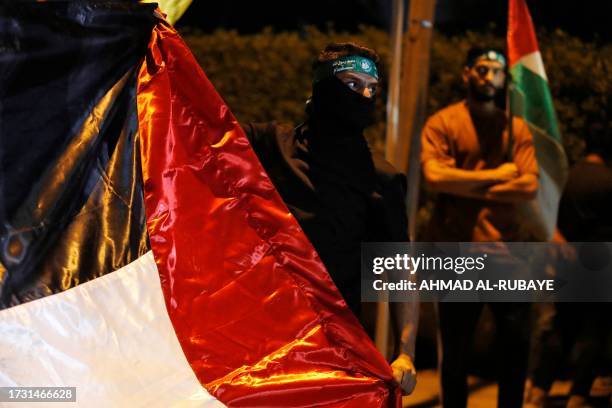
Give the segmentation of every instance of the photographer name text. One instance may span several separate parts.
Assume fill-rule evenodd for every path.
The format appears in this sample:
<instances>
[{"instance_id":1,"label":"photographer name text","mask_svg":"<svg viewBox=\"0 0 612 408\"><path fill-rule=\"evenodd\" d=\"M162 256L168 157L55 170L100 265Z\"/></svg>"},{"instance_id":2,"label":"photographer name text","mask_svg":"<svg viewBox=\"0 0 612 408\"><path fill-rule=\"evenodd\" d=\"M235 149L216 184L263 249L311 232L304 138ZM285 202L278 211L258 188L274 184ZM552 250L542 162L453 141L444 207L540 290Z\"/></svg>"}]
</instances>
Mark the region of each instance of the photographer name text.
<instances>
[{"instance_id":1,"label":"photographer name text","mask_svg":"<svg viewBox=\"0 0 612 408\"><path fill-rule=\"evenodd\" d=\"M431 279L418 282L407 280L403 280L396 282L386 282L382 280L373 280L373 286L374 290L379 291L474 291L554 291L554 280L546 279L539 280L539 279L528 280L524 279L506 280L479 280L475 281L469 280L449 280Z\"/></svg>"}]
</instances>

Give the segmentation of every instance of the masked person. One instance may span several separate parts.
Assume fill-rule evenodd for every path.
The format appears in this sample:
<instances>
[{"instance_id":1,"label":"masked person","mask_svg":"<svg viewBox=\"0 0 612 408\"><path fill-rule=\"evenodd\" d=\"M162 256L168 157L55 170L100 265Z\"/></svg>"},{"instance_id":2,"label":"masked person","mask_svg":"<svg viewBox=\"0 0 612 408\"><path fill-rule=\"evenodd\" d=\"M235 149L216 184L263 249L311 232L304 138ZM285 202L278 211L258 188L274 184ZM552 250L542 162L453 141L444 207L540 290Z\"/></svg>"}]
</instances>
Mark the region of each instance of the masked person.
<instances>
[{"instance_id":1,"label":"masked person","mask_svg":"<svg viewBox=\"0 0 612 408\"><path fill-rule=\"evenodd\" d=\"M368 241L407 241L407 223L405 207L406 178L379 156L371 153L363 134L364 129L374 122L375 98L378 87L378 57L373 50L351 43L332 43L322 51L313 65L313 79L312 96L306 107L307 121L295 128L274 123L250 124L244 128L254 149L275 187L313 245L347 304L359 318L361 310L360 295L361 243ZM414 388L416 374L412 362L414 350L414 337L404 329L399 356L392 364L395 379L409 392ZM396 315L398 319L404 321L413 316ZM397 309L406 310L401 304Z\"/></svg>"},{"instance_id":2,"label":"masked person","mask_svg":"<svg viewBox=\"0 0 612 408\"><path fill-rule=\"evenodd\" d=\"M532 138L525 121L514 117L512 124L512 135L509 135L508 117L495 101L504 98L506 75L506 60L502 53L494 49L474 47L469 51L463 73L463 79L468 88L467 99L444 108L429 118L422 133L422 146L421 161L424 178L428 187L438 193L433 213L428 227L426 240L435 242L498 241L532 241L531 237L525 236L515 204L533 199L538 189L538 170ZM447 303L439 302L438 309L440 334L442 398L444 407L465 407L467 403L467 372L469 364L469 351L483 303ZM497 404L501 407L521 407L528 359L530 305L526 303L489 303L496 327L499 391Z\"/></svg>"}]
</instances>

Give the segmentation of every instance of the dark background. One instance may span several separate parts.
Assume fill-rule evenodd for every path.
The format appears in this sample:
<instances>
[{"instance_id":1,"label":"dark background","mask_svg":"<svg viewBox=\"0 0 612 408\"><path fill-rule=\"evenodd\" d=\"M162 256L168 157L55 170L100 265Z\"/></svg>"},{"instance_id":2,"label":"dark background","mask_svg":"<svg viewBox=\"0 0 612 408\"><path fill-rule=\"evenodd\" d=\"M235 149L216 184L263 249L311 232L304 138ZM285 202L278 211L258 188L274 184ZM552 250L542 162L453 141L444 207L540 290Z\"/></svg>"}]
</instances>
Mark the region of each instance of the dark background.
<instances>
[{"instance_id":1,"label":"dark background","mask_svg":"<svg viewBox=\"0 0 612 408\"><path fill-rule=\"evenodd\" d=\"M212 2L201 0L195 0L176 27L196 27L207 33L219 28L234 29L241 33L254 33L269 25L276 30L297 30L307 25L315 25L320 29L325 29L330 25L339 30L356 30L362 24L388 29L390 25L391 0L321 0L299 1L265 1L227 0ZM536 26L549 29L561 28L568 33L588 40L599 39L603 41L610 41L609 2L604 0L563 1L559 0L528 0L527 2ZM507 1L491 0L437 0L436 9L436 28L447 34L455 34L467 29L474 30L489 28L493 22L496 32L505 33L507 14Z\"/></svg>"}]
</instances>

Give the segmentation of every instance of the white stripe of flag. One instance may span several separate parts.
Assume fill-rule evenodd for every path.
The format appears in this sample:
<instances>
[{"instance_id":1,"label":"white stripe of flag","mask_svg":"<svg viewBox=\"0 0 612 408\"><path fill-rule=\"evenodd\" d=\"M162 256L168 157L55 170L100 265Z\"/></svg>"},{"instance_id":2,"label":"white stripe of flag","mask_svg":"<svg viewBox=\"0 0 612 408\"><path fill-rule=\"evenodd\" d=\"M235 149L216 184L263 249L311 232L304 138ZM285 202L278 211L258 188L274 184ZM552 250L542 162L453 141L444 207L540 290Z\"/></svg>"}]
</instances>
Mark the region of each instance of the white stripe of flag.
<instances>
[{"instance_id":1,"label":"white stripe of flag","mask_svg":"<svg viewBox=\"0 0 612 408\"><path fill-rule=\"evenodd\" d=\"M148 253L121 269L58 294L0 311L0 386L43 387L55 386L76 387L77 403L66 403L71 407L200 407L213 408L225 407L201 386L185 358L166 310L158 273L152 253ZM49 403L49 406L58 407L58 403ZM36 403L41 407L47 404Z\"/></svg>"},{"instance_id":2,"label":"white stripe of flag","mask_svg":"<svg viewBox=\"0 0 612 408\"><path fill-rule=\"evenodd\" d=\"M536 51L525 55L518 60L515 65L520 64L544 79L547 83L548 81L543 63L542 57L540 51Z\"/></svg>"}]
</instances>

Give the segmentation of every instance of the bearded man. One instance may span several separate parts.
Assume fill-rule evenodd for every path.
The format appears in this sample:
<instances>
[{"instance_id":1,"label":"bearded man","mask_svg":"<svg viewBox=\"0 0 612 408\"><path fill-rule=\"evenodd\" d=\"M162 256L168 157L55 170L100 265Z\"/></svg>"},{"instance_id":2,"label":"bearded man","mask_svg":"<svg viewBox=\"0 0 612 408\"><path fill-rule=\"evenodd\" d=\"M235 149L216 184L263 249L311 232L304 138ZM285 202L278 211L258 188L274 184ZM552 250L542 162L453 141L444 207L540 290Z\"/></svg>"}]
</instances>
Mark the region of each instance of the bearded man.
<instances>
[{"instance_id":1,"label":"bearded man","mask_svg":"<svg viewBox=\"0 0 612 408\"><path fill-rule=\"evenodd\" d=\"M534 199L538 186L538 169L532 137L526 123L519 118L513 118L511 127L507 116L497 102L505 98L507 59L497 49L474 47L468 53L463 72L463 80L467 87L467 98L440 110L429 118L422 133L421 165L427 186L438 194L425 239L434 242L463 242L532 241L532 237L525 234L516 204ZM438 305L442 395L443 407L465 407L467 403L467 375L470 359L470 351L483 303L440 303ZM496 325L496 352L499 386L498 407L521 407L527 366L529 341L529 303L489 303Z\"/></svg>"}]
</instances>

